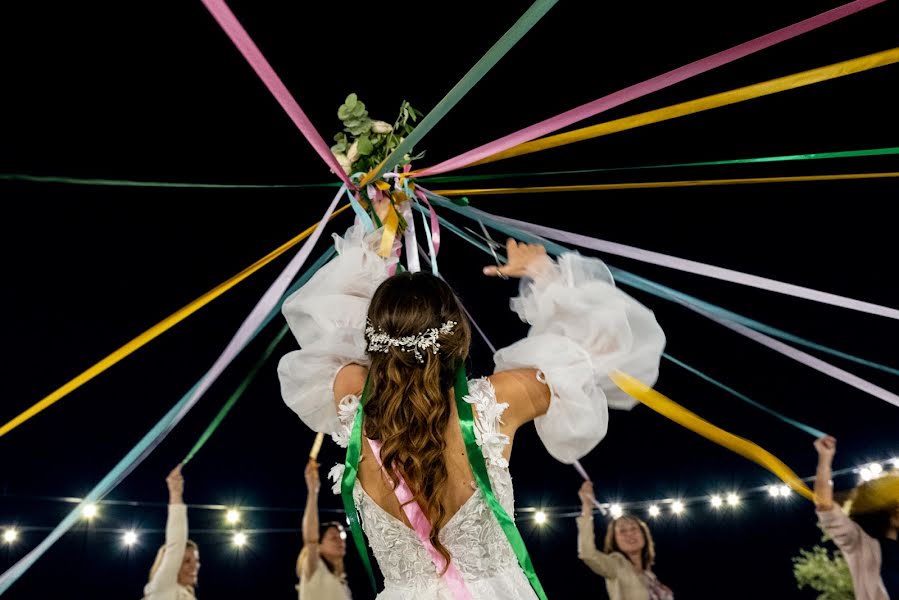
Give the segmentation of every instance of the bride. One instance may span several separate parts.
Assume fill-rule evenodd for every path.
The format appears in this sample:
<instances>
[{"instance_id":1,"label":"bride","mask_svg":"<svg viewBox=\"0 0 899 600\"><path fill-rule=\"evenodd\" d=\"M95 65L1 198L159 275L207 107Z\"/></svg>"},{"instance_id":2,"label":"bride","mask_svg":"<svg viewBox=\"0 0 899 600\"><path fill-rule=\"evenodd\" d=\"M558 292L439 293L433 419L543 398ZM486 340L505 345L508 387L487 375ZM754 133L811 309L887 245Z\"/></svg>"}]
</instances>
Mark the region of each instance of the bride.
<instances>
[{"instance_id":1,"label":"bride","mask_svg":"<svg viewBox=\"0 0 899 600\"><path fill-rule=\"evenodd\" d=\"M357 512L385 581L379 600L462 598L498 600L545 597L510 515L515 515L509 463L516 430L532 420L549 454L568 464L587 454L606 435L609 407L630 409L635 403L608 380L607 373L618 368L652 385L666 338L651 312L616 288L603 262L571 253L551 261L542 246L507 242L508 265L484 268L484 275L521 278L520 294L510 302L513 310L531 326L528 337L496 353L494 375L468 380L464 368L471 342L470 328L459 299L441 278L421 272L390 275L398 260L395 252L385 259L377 255L381 232L365 233L358 224L343 237L334 236L339 255L285 302L283 312L301 348L282 357L278 370L284 400L312 430L329 433L343 447L350 446L346 474L342 464L331 470L335 494L343 487L350 520Z\"/></svg>"}]
</instances>

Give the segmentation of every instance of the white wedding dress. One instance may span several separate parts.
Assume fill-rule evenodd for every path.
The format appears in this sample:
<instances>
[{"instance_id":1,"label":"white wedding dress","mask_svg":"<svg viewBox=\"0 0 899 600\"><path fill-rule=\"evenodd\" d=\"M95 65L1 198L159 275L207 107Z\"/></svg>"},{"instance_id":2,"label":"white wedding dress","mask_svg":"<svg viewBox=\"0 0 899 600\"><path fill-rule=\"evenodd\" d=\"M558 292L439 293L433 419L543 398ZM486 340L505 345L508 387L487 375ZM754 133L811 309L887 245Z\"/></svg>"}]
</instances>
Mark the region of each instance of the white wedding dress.
<instances>
[{"instance_id":1,"label":"white wedding dress","mask_svg":"<svg viewBox=\"0 0 899 600\"><path fill-rule=\"evenodd\" d=\"M617 289L603 262L573 253L564 255L533 280L522 280L520 296L512 300L512 308L532 326L527 337L495 354L496 371L517 368L537 368L553 391L549 411L535 421L538 434L549 453L562 462L571 463L587 454L606 435L609 406L626 410L637 404L610 381L606 374L617 367L649 384L654 383L665 338L651 311ZM343 238L334 235L339 255L285 302L283 312L302 349L285 355L278 366L284 400L312 430L330 433L336 442L345 448L360 400L354 396L345 397L336 410L333 398L333 379L345 364L369 364L363 332L369 302L377 286L388 277L395 255L387 259L376 256L380 233L365 235L358 225ZM479 490L475 491L441 531L440 535L473 598L480 600L512 600L537 598L503 531ZM414 531L376 504L356 481L354 497L364 530L384 578L384 588L378 600L453 600L452 594ZM477 442L481 448L496 498L510 515L514 515L513 485L503 450L510 440L498 429L506 404L498 402L489 379L471 379L466 400L474 407ZM336 465L330 473L337 494L344 465Z\"/></svg>"}]
</instances>

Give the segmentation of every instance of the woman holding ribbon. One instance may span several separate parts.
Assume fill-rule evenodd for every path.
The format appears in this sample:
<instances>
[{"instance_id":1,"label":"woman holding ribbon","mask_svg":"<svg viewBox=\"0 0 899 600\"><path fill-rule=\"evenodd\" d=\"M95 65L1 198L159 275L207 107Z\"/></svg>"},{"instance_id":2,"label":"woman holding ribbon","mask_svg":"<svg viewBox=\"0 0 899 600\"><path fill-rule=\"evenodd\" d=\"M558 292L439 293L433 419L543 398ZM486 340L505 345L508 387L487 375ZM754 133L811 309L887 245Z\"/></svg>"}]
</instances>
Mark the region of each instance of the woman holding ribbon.
<instances>
[{"instance_id":1,"label":"woman holding ribbon","mask_svg":"<svg viewBox=\"0 0 899 600\"><path fill-rule=\"evenodd\" d=\"M627 409L636 403L618 390L606 375L617 368L652 384L656 378L665 336L650 311L616 288L603 262L571 253L551 261L542 246L507 243L507 266L484 268L485 275L522 278L519 295L511 306L531 327L528 337L496 353L494 375L470 381L464 371L472 335L460 301L442 278L423 272L406 272L390 277L397 261L395 250L379 257L380 231L365 233L358 224L335 241L339 255L284 303L283 311L301 349L281 358L279 373L284 400L312 430L329 433L347 452L346 463L331 470L335 493L342 493L352 526L360 519L385 581L379 600L466 598L497 600L546 597L513 520L514 506L509 461L516 429L533 420L545 448L560 461L570 463L585 455L606 435L609 405ZM353 538L365 562L368 554L360 533Z\"/></svg>"},{"instance_id":2,"label":"woman holding ribbon","mask_svg":"<svg viewBox=\"0 0 899 600\"><path fill-rule=\"evenodd\" d=\"M181 473L182 465L178 464L171 472L166 479L169 492L168 516L165 535L165 543L159 550L150 571L149 580L144 589L144 600L194 600L200 565L198 544L188 539L187 509L183 501L184 479Z\"/></svg>"},{"instance_id":3,"label":"woman holding ribbon","mask_svg":"<svg viewBox=\"0 0 899 600\"><path fill-rule=\"evenodd\" d=\"M666 586L661 584L651 569L655 561L655 545L649 529L645 522L633 515L622 515L609 522L602 552L596 548L593 520L595 497L592 483L586 480L579 491L583 513L577 518L578 532L578 556L591 570L604 577L610 600L674 600L673 592Z\"/></svg>"},{"instance_id":4,"label":"woman holding ribbon","mask_svg":"<svg viewBox=\"0 0 899 600\"><path fill-rule=\"evenodd\" d=\"M305 477L307 489L307 500L302 523L302 529L304 544L296 562L296 571L299 582L297 588L300 600L351 600L352 597L347 583L344 562L346 552L345 533L343 526L337 522L319 522L318 497L320 482L317 462L310 458L305 470Z\"/></svg>"},{"instance_id":5,"label":"woman holding ribbon","mask_svg":"<svg viewBox=\"0 0 899 600\"><path fill-rule=\"evenodd\" d=\"M893 471L881 477L862 483L851 492L846 512L833 501L832 476L832 463L836 448L836 439L830 436L819 438L814 444L819 457L814 489L818 519L823 529L843 553L851 573L856 600L880 600L899 599L899 543L896 538L899 527L899 472Z\"/></svg>"}]
</instances>

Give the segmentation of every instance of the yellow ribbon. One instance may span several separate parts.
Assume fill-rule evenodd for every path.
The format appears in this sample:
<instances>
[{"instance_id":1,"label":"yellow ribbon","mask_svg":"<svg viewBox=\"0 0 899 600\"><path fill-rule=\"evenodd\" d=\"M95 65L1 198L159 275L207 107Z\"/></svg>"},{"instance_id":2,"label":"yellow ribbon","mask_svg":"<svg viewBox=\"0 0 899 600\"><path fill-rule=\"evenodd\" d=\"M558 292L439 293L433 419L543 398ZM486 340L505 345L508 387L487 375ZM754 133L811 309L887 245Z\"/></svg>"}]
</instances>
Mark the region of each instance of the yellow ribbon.
<instances>
[{"instance_id":1,"label":"yellow ribbon","mask_svg":"<svg viewBox=\"0 0 899 600\"><path fill-rule=\"evenodd\" d=\"M485 158L469 166L489 163L602 136L703 111L813 84L899 62L899 47L854 59L770 80L655 110L527 142Z\"/></svg>"},{"instance_id":2,"label":"yellow ribbon","mask_svg":"<svg viewBox=\"0 0 899 600\"><path fill-rule=\"evenodd\" d=\"M287 251L312 234L318 225L316 223L229 279L191 302L125 344L15 417L0 428L0 437L6 434L93 378L106 370L223 294ZM331 220L350 206L347 204L334 211L331 216Z\"/></svg>"},{"instance_id":3,"label":"yellow ribbon","mask_svg":"<svg viewBox=\"0 0 899 600\"><path fill-rule=\"evenodd\" d=\"M612 381L626 393L658 413L708 439L758 464L773 473L797 493L814 502L814 494L798 476L785 464L769 452L750 441L734 435L708 422L635 378L620 371L615 371L610 374Z\"/></svg>"},{"instance_id":4,"label":"yellow ribbon","mask_svg":"<svg viewBox=\"0 0 899 600\"><path fill-rule=\"evenodd\" d=\"M314 443L309 456L311 461L316 462L324 438L324 434L322 432L318 432L315 438Z\"/></svg>"},{"instance_id":5,"label":"yellow ribbon","mask_svg":"<svg viewBox=\"0 0 899 600\"><path fill-rule=\"evenodd\" d=\"M849 180L899 177L899 172L869 173L772 177L758 178L747 178L646 182L555 186L514 187L435 190L435 194L446 196L494 195L505 194L590 191L630 189L691 187L725 185L739 185L769 183L781 183L815 181Z\"/></svg>"},{"instance_id":6,"label":"yellow ribbon","mask_svg":"<svg viewBox=\"0 0 899 600\"><path fill-rule=\"evenodd\" d=\"M382 235L381 242L378 255L382 257L387 257L391 253L399 224L398 214L392 202L384 222L384 231Z\"/></svg>"}]
</instances>

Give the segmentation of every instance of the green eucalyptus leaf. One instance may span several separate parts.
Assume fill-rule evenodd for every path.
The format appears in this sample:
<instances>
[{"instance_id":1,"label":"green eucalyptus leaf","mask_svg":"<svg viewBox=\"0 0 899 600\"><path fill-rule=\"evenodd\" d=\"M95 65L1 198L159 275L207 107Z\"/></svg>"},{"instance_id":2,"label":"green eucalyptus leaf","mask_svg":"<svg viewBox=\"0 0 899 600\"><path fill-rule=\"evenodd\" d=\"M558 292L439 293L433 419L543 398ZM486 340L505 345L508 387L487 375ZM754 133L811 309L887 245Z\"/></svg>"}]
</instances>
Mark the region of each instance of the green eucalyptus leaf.
<instances>
[{"instance_id":1,"label":"green eucalyptus leaf","mask_svg":"<svg viewBox=\"0 0 899 600\"><path fill-rule=\"evenodd\" d=\"M374 148L368 136L363 136L358 139L358 148L359 154L365 156L370 155Z\"/></svg>"}]
</instances>

